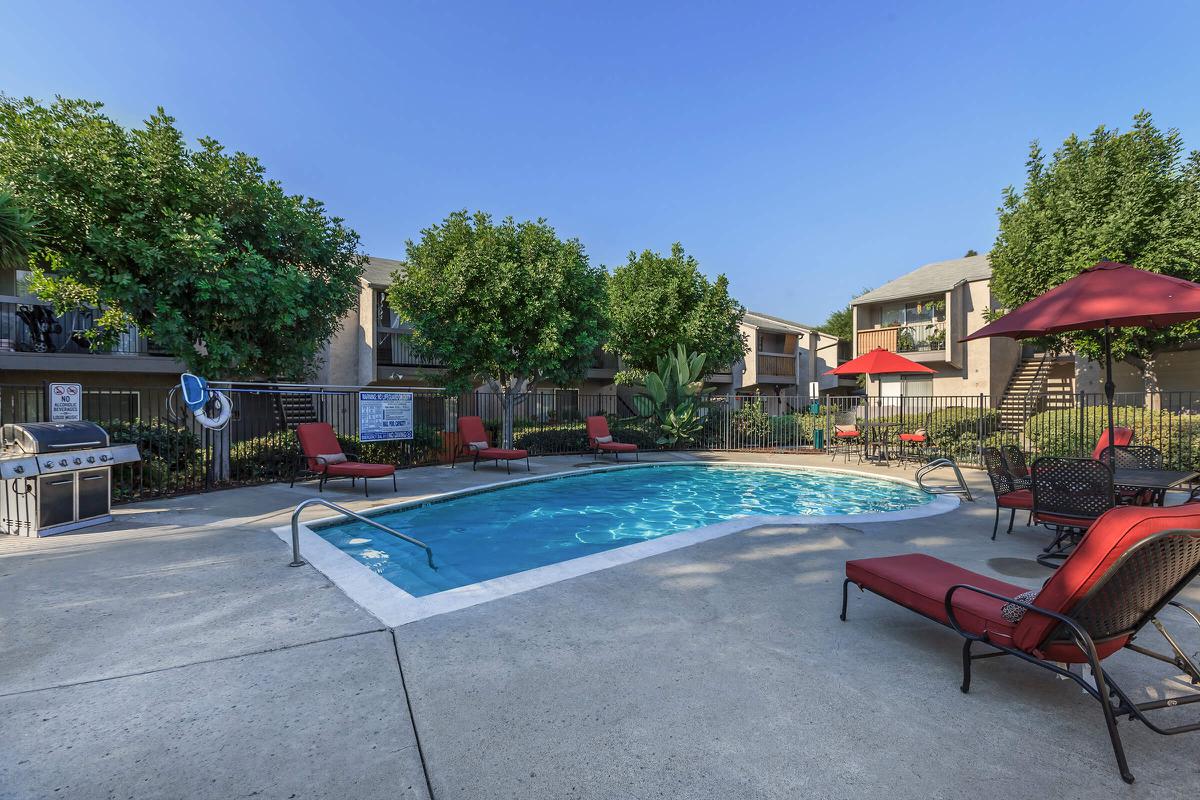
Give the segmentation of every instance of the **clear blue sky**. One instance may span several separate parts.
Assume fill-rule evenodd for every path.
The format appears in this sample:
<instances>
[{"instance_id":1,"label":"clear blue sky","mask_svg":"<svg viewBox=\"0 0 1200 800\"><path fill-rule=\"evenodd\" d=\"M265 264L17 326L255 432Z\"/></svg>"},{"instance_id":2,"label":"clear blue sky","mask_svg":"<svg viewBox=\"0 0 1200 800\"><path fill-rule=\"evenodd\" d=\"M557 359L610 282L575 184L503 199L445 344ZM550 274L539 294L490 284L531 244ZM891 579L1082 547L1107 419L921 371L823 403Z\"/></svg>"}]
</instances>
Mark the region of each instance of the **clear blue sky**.
<instances>
[{"instance_id":1,"label":"clear blue sky","mask_svg":"<svg viewBox=\"0 0 1200 800\"><path fill-rule=\"evenodd\" d=\"M22 3L0 0L0 91L49 99L55 94L102 100L115 118L132 125L163 104L189 136L209 135L258 156L289 191L318 197L359 231L369 254L402 259L406 240L456 207L548 219L562 235L580 237L594 262L613 266L631 249L665 249L680 240L710 274L727 272L736 295L750 308L816 324L863 285L875 285L923 263L989 249L1002 186L1021 180L1029 140L1053 147L1072 131L1087 133L1100 123L1123 127L1144 106L1163 127L1179 127L1192 147L1200 144L1199 6L1186 3L893 3L499 3Z\"/></svg>"}]
</instances>

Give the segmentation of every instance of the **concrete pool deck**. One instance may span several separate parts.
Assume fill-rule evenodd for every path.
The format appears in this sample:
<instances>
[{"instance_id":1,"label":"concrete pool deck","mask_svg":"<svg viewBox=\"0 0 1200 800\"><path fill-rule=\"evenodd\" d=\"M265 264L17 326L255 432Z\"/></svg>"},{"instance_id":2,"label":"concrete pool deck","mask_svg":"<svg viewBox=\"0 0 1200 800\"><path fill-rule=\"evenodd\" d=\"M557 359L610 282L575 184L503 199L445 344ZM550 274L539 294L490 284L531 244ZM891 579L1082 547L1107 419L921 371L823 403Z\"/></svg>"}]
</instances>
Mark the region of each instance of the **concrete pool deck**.
<instances>
[{"instance_id":1,"label":"concrete pool deck","mask_svg":"<svg viewBox=\"0 0 1200 800\"><path fill-rule=\"evenodd\" d=\"M1137 784L1125 787L1114 769L1098 706L1071 684L1007 658L980 662L970 696L959 693L959 638L874 596L852 593L848 623L838 621L842 564L846 559L920 550L1033 588L1049 573L1032 561L1047 534L1018 525L1014 534L989 541L994 509L983 472L966 472L978 499L940 517L895 522L760 527L388 630L312 568L288 568L289 548L272 533L298 501L316 495L315 485L254 487L126 506L101 530L40 540L0 538L0 730L0 798L383 798L534 798L967 797L985 793L1013 797L1193 797L1200 788L1200 734L1163 738L1131 722L1120 725ZM497 471L438 467L400 472L400 491L369 498L335 487L323 495L356 510L497 480ZM1132 687L1161 687L1170 673L1121 654L1107 662ZM829 466L828 457L730 455L730 460ZM534 472L551 473L591 460L579 456L534 459ZM1186 650L1200 649L1200 632L1178 625ZM911 477L912 470L862 469Z\"/></svg>"}]
</instances>

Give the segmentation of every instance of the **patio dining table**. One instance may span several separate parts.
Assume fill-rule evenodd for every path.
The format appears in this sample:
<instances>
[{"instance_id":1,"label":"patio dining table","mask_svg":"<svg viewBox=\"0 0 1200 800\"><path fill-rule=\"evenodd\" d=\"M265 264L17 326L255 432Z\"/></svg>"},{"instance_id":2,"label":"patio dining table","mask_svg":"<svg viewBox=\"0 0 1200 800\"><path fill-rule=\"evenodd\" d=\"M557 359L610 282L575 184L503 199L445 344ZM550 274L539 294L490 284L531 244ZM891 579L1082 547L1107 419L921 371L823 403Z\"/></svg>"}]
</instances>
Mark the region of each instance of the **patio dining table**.
<instances>
[{"instance_id":1,"label":"patio dining table","mask_svg":"<svg viewBox=\"0 0 1200 800\"><path fill-rule=\"evenodd\" d=\"M1120 487L1140 489L1172 489L1200 477L1200 472L1183 470L1120 468L1114 471L1114 483Z\"/></svg>"},{"instance_id":2,"label":"patio dining table","mask_svg":"<svg viewBox=\"0 0 1200 800\"><path fill-rule=\"evenodd\" d=\"M1119 488L1139 490L1151 490L1157 493L1164 493L1168 490L1178 488L1185 484L1193 483L1200 476L1200 472L1185 470L1119 468L1114 471L1114 484Z\"/></svg>"},{"instance_id":3,"label":"patio dining table","mask_svg":"<svg viewBox=\"0 0 1200 800\"><path fill-rule=\"evenodd\" d=\"M898 422L868 422L864 425L863 444L863 458L868 461L885 462L891 463L891 459L893 442L897 441L897 437L901 426Z\"/></svg>"}]
</instances>

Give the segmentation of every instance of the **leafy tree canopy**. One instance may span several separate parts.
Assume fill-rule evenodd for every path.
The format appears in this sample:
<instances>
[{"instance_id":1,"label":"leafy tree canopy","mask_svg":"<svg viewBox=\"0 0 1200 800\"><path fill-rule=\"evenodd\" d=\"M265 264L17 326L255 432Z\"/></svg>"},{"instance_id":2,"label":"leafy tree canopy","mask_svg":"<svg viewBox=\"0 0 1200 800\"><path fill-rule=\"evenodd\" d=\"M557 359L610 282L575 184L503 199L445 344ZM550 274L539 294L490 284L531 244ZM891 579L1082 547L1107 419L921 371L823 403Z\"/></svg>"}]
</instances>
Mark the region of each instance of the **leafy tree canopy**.
<instances>
[{"instance_id":1,"label":"leafy tree canopy","mask_svg":"<svg viewBox=\"0 0 1200 800\"><path fill-rule=\"evenodd\" d=\"M245 153L228 154L215 139L201 138L198 150L189 149L171 117L160 108L140 128L126 129L102 113L101 103L59 98L49 105L0 95L0 187L36 218L41 252L34 260L33 290L60 309L85 302L106 309L101 319L110 339L129 321L194 370L212 377L301 377L313 369L318 353L356 298L365 258L358 251L358 236L314 199L287 195L276 181L266 179L260 162Z\"/></svg>"},{"instance_id":2,"label":"leafy tree canopy","mask_svg":"<svg viewBox=\"0 0 1200 800\"><path fill-rule=\"evenodd\" d=\"M654 370L659 356L673 354L681 345L686 351L705 353L709 368L722 368L742 358L747 351L747 344L738 327L745 308L729 295L728 279L722 274L712 283L700 272L698 262L686 254L681 244L675 243L668 257L648 250L639 254L630 252L627 263L616 268L608 282L608 307L612 330L606 346L622 358L625 367L635 371Z\"/></svg>"},{"instance_id":3,"label":"leafy tree canopy","mask_svg":"<svg viewBox=\"0 0 1200 800\"><path fill-rule=\"evenodd\" d=\"M407 242L407 257L388 292L388 302L413 328L413 346L422 354L438 358L447 368L448 389L467 389L476 380L483 380L504 398L504 442L511 443L512 411L524 394L545 380L561 385L582 379L606 333L604 269L591 266L579 240L562 241L544 220L517 222L508 217L496 225L487 213L452 212L443 222L423 230L420 242Z\"/></svg>"},{"instance_id":4,"label":"leafy tree canopy","mask_svg":"<svg viewBox=\"0 0 1200 800\"><path fill-rule=\"evenodd\" d=\"M1098 127L1087 140L1071 135L1048 161L1035 141L1030 148L1024 191L1005 188L999 215L999 235L990 254L993 268L992 289L1003 307L1012 309L1034 298L1102 260L1116 261L1194 281L1200 280L1200 152L1185 153L1178 130L1159 131L1146 111L1135 116L1132 129L1124 132ZM1113 354L1142 369L1148 389L1156 388L1155 357L1160 352L1196 338L1200 325L1190 322L1160 331L1132 328L1113 331ZM1072 347L1093 360L1101 356L1099 332L1081 332L1058 338L1051 344L1065 349Z\"/></svg>"}]
</instances>

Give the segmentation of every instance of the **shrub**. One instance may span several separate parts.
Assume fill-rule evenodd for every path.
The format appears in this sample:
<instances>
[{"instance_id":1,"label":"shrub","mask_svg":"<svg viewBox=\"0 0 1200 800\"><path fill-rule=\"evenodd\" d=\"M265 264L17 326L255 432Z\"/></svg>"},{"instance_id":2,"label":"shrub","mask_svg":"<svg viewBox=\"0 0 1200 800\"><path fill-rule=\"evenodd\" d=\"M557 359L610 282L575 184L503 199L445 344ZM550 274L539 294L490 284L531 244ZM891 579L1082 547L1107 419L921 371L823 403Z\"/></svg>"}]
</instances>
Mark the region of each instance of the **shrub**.
<instances>
[{"instance_id":1,"label":"shrub","mask_svg":"<svg viewBox=\"0 0 1200 800\"><path fill-rule=\"evenodd\" d=\"M1145 408L1140 406L1117 406L1114 410L1114 425L1133 429L1134 443L1156 447L1163 455L1167 468L1188 469L1200 463L1200 415ZM1024 431L1034 453L1040 456L1089 457L1107 425L1107 408L1101 404L1080 409L1051 410L1033 416L1027 421Z\"/></svg>"},{"instance_id":2,"label":"shrub","mask_svg":"<svg viewBox=\"0 0 1200 800\"><path fill-rule=\"evenodd\" d=\"M236 442L230 449L230 477L235 482L251 482L290 479L297 465L300 448L294 431L289 430ZM338 440L344 452L353 453L364 462L392 464L403 467L438 461L442 443L440 431L429 426L415 426L413 441L362 442L357 436L338 435Z\"/></svg>"},{"instance_id":3,"label":"shrub","mask_svg":"<svg viewBox=\"0 0 1200 800\"><path fill-rule=\"evenodd\" d=\"M749 444L764 444L772 429L772 419L763 408L761 402L756 398L746 402L730 415L733 433L743 442Z\"/></svg>"},{"instance_id":4,"label":"shrub","mask_svg":"<svg viewBox=\"0 0 1200 800\"><path fill-rule=\"evenodd\" d=\"M112 443L129 443L136 444L144 460L153 457L172 467L181 466L193 460L199 450L200 444L199 438L188 429L160 421L144 421L135 419L131 421L110 421L105 423L105 429L109 435Z\"/></svg>"},{"instance_id":5,"label":"shrub","mask_svg":"<svg viewBox=\"0 0 1200 800\"><path fill-rule=\"evenodd\" d=\"M586 428L583 424L562 423L553 425L542 425L535 428L527 428L514 435L514 447L528 450L534 455L581 453L588 451ZM657 435L646 426L635 422L623 422L610 418L610 431L616 440L636 444L642 450L658 449Z\"/></svg>"}]
</instances>

